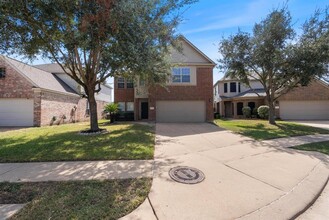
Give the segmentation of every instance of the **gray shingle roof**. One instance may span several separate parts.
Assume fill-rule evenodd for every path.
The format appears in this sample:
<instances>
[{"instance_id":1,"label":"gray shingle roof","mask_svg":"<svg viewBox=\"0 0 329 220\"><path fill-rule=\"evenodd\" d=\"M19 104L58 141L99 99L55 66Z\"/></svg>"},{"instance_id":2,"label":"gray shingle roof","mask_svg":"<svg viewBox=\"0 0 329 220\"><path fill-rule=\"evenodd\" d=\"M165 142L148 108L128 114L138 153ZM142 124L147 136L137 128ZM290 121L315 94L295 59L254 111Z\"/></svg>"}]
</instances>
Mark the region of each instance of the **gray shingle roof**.
<instances>
[{"instance_id":1,"label":"gray shingle roof","mask_svg":"<svg viewBox=\"0 0 329 220\"><path fill-rule=\"evenodd\" d=\"M65 73L61 67L61 66L56 63L50 63L48 64L44 64L34 65L34 67L35 67L42 70L53 73Z\"/></svg>"},{"instance_id":2,"label":"gray shingle roof","mask_svg":"<svg viewBox=\"0 0 329 220\"><path fill-rule=\"evenodd\" d=\"M44 70L44 71L53 73L57 74L59 73L66 74L60 66L59 64L55 63L47 63L49 64L45 64L35 65L33 66L39 69ZM102 86L102 91L101 89L102 93L105 89L110 88L108 89L113 89L110 85L104 84ZM107 95L107 92L103 92L106 93Z\"/></svg>"},{"instance_id":3,"label":"gray shingle roof","mask_svg":"<svg viewBox=\"0 0 329 220\"><path fill-rule=\"evenodd\" d=\"M0 55L1 58L3 59L17 71L30 81L35 87L50 90L57 92L69 94L73 95L77 95L77 93L61 80L53 74L31 66L11 58L3 56Z\"/></svg>"},{"instance_id":4,"label":"gray shingle roof","mask_svg":"<svg viewBox=\"0 0 329 220\"><path fill-rule=\"evenodd\" d=\"M237 98L250 98L265 97L266 95L265 90L263 89L252 89L248 90L244 92L243 92L231 97L223 96L221 96L222 99Z\"/></svg>"}]
</instances>

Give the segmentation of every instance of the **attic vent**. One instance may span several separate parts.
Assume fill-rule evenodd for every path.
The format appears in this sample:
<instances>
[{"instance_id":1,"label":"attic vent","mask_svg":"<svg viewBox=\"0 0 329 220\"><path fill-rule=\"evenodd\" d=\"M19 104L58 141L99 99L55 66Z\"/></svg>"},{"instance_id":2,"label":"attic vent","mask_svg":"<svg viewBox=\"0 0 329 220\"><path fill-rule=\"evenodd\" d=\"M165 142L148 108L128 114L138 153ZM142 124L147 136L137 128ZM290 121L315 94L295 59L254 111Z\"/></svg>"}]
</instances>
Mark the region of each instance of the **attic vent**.
<instances>
[{"instance_id":1,"label":"attic vent","mask_svg":"<svg viewBox=\"0 0 329 220\"><path fill-rule=\"evenodd\" d=\"M4 67L0 67L0 78L5 78L6 72Z\"/></svg>"}]
</instances>

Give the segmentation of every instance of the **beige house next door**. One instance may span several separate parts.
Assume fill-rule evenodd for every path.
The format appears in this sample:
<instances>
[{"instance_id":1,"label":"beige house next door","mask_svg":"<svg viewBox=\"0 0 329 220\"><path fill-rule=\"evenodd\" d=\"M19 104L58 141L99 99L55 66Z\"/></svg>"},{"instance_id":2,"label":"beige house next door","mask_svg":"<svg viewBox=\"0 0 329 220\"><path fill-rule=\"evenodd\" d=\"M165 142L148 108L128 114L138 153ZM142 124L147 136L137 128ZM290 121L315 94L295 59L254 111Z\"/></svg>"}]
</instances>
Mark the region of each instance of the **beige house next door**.
<instances>
[{"instance_id":1,"label":"beige house next door","mask_svg":"<svg viewBox=\"0 0 329 220\"><path fill-rule=\"evenodd\" d=\"M157 101L156 104L156 121L159 122L205 122L206 118L206 114L205 101Z\"/></svg>"},{"instance_id":2,"label":"beige house next door","mask_svg":"<svg viewBox=\"0 0 329 220\"><path fill-rule=\"evenodd\" d=\"M329 118L329 100L327 101L323 100L319 101L280 101L279 106L280 104L280 117L285 120L328 120Z\"/></svg>"}]
</instances>

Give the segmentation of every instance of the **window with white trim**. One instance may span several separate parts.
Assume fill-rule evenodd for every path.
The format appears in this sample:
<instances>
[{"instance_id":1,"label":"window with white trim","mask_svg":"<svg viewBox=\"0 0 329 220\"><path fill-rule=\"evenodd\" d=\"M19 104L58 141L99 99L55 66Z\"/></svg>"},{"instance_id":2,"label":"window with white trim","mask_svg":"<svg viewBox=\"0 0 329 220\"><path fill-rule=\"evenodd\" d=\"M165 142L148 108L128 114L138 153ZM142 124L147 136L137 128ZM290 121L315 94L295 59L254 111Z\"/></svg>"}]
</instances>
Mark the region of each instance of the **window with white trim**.
<instances>
[{"instance_id":1,"label":"window with white trim","mask_svg":"<svg viewBox=\"0 0 329 220\"><path fill-rule=\"evenodd\" d=\"M125 102L118 102L118 109L121 111L125 111Z\"/></svg>"},{"instance_id":2,"label":"window with white trim","mask_svg":"<svg viewBox=\"0 0 329 220\"><path fill-rule=\"evenodd\" d=\"M128 79L127 82L127 88L134 88L134 84L132 79Z\"/></svg>"},{"instance_id":3,"label":"window with white trim","mask_svg":"<svg viewBox=\"0 0 329 220\"><path fill-rule=\"evenodd\" d=\"M124 88L124 85L125 81L123 77L119 77L117 80L117 87L120 88Z\"/></svg>"},{"instance_id":4,"label":"window with white trim","mask_svg":"<svg viewBox=\"0 0 329 220\"><path fill-rule=\"evenodd\" d=\"M176 67L172 69L172 83L190 83L191 81L191 69L187 67L182 67L178 68Z\"/></svg>"},{"instance_id":5,"label":"window with white trim","mask_svg":"<svg viewBox=\"0 0 329 220\"><path fill-rule=\"evenodd\" d=\"M125 109L128 111L132 111L130 112L134 111L134 102L127 102L126 104L127 108Z\"/></svg>"}]
</instances>

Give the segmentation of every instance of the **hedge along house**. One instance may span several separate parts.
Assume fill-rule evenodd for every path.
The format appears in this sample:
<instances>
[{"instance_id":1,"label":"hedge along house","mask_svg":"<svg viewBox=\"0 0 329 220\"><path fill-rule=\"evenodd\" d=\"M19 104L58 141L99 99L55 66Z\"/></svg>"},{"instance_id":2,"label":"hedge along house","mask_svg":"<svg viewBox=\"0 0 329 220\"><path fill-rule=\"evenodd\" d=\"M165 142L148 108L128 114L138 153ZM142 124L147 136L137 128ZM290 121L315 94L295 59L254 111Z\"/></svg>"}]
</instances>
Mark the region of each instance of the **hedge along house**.
<instances>
[{"instance_id":1,"label":"hedge along house","mask_svg":"<svg viewBox=\"0 0 329 220\"><path fill-rule=\"evenodd\" d=\"M0 126L41 126L55 124L89 120L89 107L87 99L81 97L81 93L79 89L68 76L61 73L53 73L28 65L16 60L4 56L0 56ZM104 94L104 90L97 101L99 118L101 117L104 105L111 101L111 95ZM106 87L110 90L112 88Z\"/></svg>"},{"instance_id":2,"label":"hedge along house","mask_svg":"<svg viewBox=\"0 0 329 220\"><path fill-rule=\"evenodd\" d=\"M114 82L114 102L118 103L123 114L130 114L133 120L147 120L159 122L198 122L211 121L213 118L213 95L212 91L213 79L213 69L216 64L189 41L181 35L182 53L172 49L171 60L173 66L172 71L172 76L168 79L168 83L164 87L160 86L148 86L146 82L142 80L137 80L134 84L134 81L125 79L121 77L115 77Z\"/></svg>"}]
</instances>

